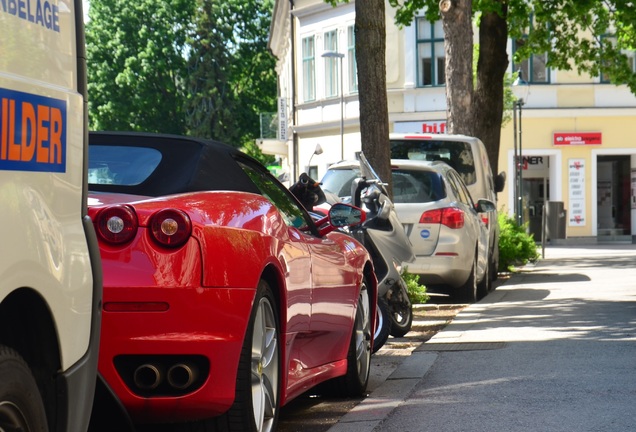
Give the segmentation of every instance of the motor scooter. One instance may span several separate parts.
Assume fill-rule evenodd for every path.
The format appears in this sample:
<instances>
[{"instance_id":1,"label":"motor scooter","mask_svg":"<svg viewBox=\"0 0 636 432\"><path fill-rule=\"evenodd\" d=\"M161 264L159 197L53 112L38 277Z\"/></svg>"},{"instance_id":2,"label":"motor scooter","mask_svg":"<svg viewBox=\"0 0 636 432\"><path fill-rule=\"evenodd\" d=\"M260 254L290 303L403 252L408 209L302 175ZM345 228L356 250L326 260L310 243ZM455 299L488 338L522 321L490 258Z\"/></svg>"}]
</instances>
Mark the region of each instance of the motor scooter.
<instances>
[{"instance_id":1,"label":"motor scooter","mask_svg":"<svg viewBox=\"0 0 636 432\"><path fill-rule=\"evenodd\" d=\"M352 204L367 210L367 220L360 225L350 229L351 235L363 244L371 254L378 283L378 297L379 319L374 337L374 352L384 345L389 336L402 337L410 331L412 325L413 313L406 284L401 275L403 263L412 262L415 258L409 240L404 231L396 213L392 202L389 198L386 186L375 172L363 154L360 154L361 175L352 181L351 190Z\"/></svg>"},{"instance_id":2,"label":"motor scooter","mask_svg":"<svg viewBox=\"0 0 636 432\"><path fill-rule=\"evenodd\" d=\"M365 222L358 226L349 228L348 233L362 243L371 255L378 284L378 298L376 330L374 336L373 353L379 350L386 342L389 336L402 337L410 331L413 317L412 308L406 284L401 276L402 263L412 262L414 258L410 242L403 229L387 193L386 188L362 153L360 159L361 175L352 181L350 203L364 209L368 213ZM326 211L326 207L343 200L335 195L320 188L320 184L303 173L290 189L308 211L321 215Z\"/></svg>"}]
</instances>

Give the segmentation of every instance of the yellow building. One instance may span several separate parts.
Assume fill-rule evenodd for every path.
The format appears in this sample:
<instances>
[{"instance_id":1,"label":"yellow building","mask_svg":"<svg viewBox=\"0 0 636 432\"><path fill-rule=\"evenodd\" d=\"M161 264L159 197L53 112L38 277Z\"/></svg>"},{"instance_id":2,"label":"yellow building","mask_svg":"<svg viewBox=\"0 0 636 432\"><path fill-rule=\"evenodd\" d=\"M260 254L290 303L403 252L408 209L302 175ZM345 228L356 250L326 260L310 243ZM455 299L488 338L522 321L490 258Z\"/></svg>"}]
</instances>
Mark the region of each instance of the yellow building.
<instances>
[{"instance_id":1,"label":"yellow building","mask_svg":"<svg viewBox=\"0 0 636 432\"><path fill-rule=\"evenodd\" d=\"M498 167L507 173L507 186L498 198L498 208L526 222L538 241L541 237L541 227L544 204L549 207L550 241L636 240L636 98L627 87L609 84L599 77L580 76L575 72L552 70L545 67L545 56L537 55L520 64L510 66L510 72L521 69L528 86L520 118L505 125L502 132ZM352 159L360 151L359 112L353 31L355 8L353 2L332 7L321 0L276 0L270 39L270 50L278 58L280 139L261 143L264 151L279 155L292 180L305 170L319 180L331 164L342 159ZM394 25L393 9L386 3L387 39L387 87L390 127L392 132L421 132L444 133L446 109L442 23L431 23L418 16L411 26L400 29ZM511 57L515 44L510 40L508 51ZM520 171L514 161L521 160Z\"/></svg>"}]
</instances>

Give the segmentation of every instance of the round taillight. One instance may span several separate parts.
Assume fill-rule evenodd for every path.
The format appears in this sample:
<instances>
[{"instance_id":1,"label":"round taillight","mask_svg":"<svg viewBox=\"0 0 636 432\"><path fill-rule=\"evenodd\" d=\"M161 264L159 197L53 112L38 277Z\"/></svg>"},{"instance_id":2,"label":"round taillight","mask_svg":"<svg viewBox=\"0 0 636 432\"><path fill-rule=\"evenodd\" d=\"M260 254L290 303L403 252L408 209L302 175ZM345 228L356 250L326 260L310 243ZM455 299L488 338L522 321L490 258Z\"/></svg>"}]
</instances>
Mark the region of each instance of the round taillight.
<instances>
[{"instance_id":1,"label":"round taillight","mask_svg":"<svg viewBox=\"0 0 636 432\"><path fill-rule=\"evenodd\" d=\"M113 244L123 244L129 242L135 237L138 227L138 221L137 216L133 208L127 205L119 205L102 209L98 214L96 219L97 233L104 241Z\"/></svg>"},{"instance_id":2,"label":"round taillight","mask_svg":"<svg viewBox=\"0 0 636 432\"><path fill-rule=\"evenodd\" d=\"M176 209L164 209L154 214L149 223L151 236L159 244L166 247L178 247L184 244L190 237L192 228L190 218L184 211Z\"/></svg>"}]
</instances>

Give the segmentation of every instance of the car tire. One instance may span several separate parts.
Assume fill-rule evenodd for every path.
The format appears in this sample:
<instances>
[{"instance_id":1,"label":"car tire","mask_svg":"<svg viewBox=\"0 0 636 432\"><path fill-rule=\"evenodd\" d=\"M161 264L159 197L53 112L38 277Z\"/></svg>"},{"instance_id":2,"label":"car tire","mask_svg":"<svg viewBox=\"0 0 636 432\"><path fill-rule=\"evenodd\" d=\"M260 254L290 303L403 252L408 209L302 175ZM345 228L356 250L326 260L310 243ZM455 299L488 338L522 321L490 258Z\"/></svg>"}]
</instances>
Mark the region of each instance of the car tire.
<instances>
[{"instance_id":1,"label":"car tire","mask_svg":"<svg viewBox=\"0 0 636 432\"><path fill-rule=\"evenodd\" d=\"M38 432L48 430L45 410L36 381L27 364L17 352L10 348L0 345L0 381L2 385L0 389L0 430L17 430L29 432Z\"/></svg>"},{"instance_id":2,"label":"car tire","mask_svg":"<svg viewBox=\"0 0 636 432\"><path fill-rule=\"evenodd\" d=\"M468 278L466 282L457 290L456 299L457 300L462 303L473 303L477 301L477 284L476 277L477 257L473 258L472 268Z\"/></svg>"},{"instance_id":3,"label":"car tire","mask_svg":"<svg viewBox=\"0 0 636 432\"><path fill-rule=\"evenodd\" d=\"M346 375L334 379L333 383L338 388L337 392L339 396L348 397L360 397L365 395L369 379L370 366L371 362L371 327L370 294L366 283L364 280L360 289L352 333L347 356L347 370Z\"/></svg>"},{"instance_id":4,"label":"car tire","mask_svg":"<svg viewBox=\"0 0 636 432\"><path fill-rule=\"evenodd\" d=\"M499 268L499 252L498 239L495 239L495 245L493 246L493 250L490 256L489 263L491 264L490 275L491 279L494 283L498 278ZM491 288L492 290L492 285Z\"/></svg>"},{"instance_id":5,"label":"car tire","mask_svg":"<svg viewBox=\"0 0 636 432\"><path fill-rule=\"evenodd\" d=\"M389 307L384 298L378 298L376 308L376 326L373 341L373 348L372 353L376 353L387 341L391 331L391 320Z\"/></svg>"},{"instance_id":6,"label":"car tire","mask_svg":"<svg viewBox=\"0 0 636 432\"><path fill-rule=\"evenodd\" d=\"M490 274L490 269L491 267L489 261L485 267L484 274L482 279L477 285L477 300L479 300L486 296L490 292L492 285L492 280Z\"/></svg>"},{"instance_id":7,"label":"car tire","mask_svg":"<svg viewBox=\"0 0 636 432\"><path fill-rule=\"evenodd\" d=\"M258 287L241 353L237 374L235 401L229 411L223 415L205 422L197 423L198 428L190 424L191 431L215 431L219 430L234 432L271 432L276 430L280 406L281 361L280 356L280 331L274 296L268 283L261 280Z\"/></svg>"}]
</instances>

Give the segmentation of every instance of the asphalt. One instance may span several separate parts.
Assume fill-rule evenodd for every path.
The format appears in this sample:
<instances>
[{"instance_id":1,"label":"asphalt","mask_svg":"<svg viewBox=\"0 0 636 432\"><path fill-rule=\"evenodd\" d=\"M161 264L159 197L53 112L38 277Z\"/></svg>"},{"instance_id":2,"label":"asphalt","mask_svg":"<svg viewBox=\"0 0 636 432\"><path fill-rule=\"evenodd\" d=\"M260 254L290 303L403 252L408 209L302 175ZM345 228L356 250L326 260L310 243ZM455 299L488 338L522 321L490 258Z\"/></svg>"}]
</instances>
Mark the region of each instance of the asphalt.
<instances>
[{"instance_id":1,"label":"asphalt","mask_svg":"<svg viewBox=\"0 0 636 432\"><path fill-rule=\"evenodd\" d=\"M619 431L636 430L636 279L636 244L606 244L545 247L543 259L520 269L482 300L463 309L450 324L428 341L418 347L365 399L340 419L328 432L429 431L489 431Z\"/></svg>"}]
</instances>

